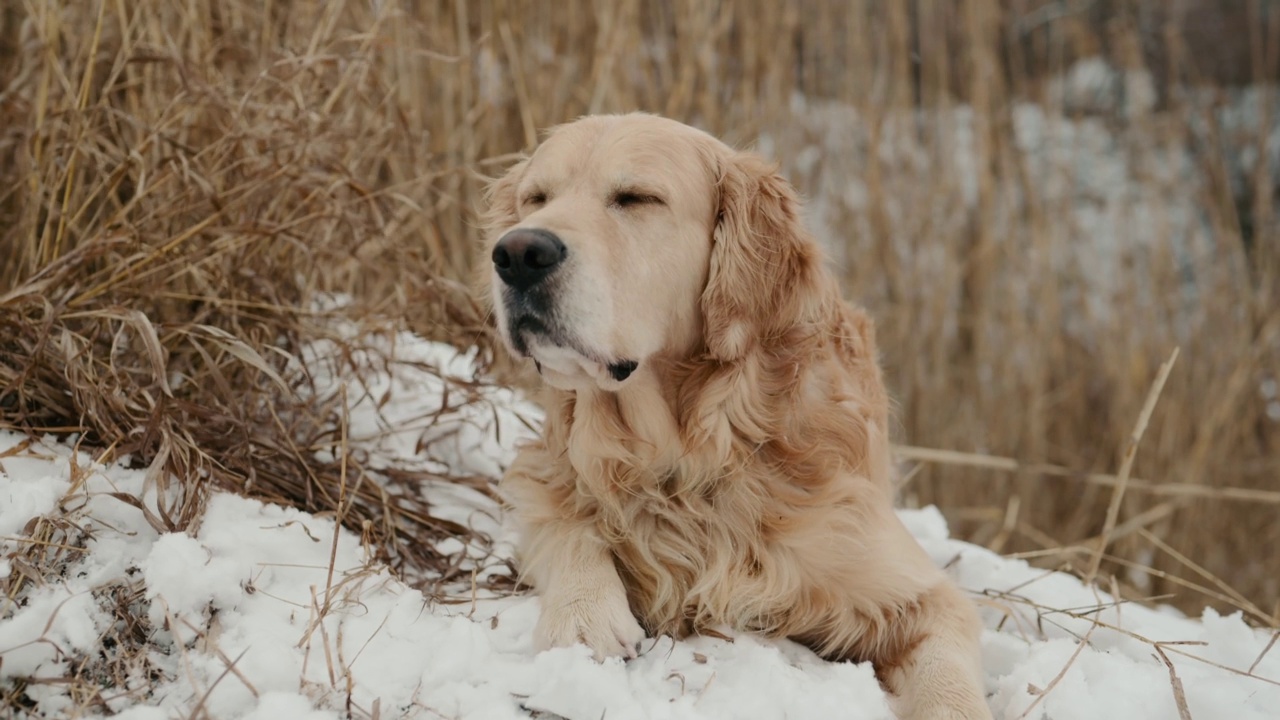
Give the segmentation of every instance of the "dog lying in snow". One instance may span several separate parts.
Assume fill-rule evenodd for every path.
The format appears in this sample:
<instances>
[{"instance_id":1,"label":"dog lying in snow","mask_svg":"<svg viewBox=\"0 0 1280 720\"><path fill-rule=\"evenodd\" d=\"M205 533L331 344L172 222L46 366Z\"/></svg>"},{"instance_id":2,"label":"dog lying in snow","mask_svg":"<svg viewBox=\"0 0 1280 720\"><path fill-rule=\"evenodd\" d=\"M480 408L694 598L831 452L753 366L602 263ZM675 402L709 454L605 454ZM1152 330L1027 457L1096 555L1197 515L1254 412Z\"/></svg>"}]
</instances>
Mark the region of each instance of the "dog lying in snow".
<instances>
[{"instance_id":1,"label":"dog lying in snow","mask_svg":"<svg viewBox=\"0 0 1280 720\"><path fill-rule=\"evenodd\" d=\"M797 194L771 166L696 129L652 115L590 116L555 128L537 150L490 186L485 220L492 267L485 280L499 331L513 354L533 360L549 392L543 438L522 450L501 485L520 525L522 574L541 594L542 613L535 632L539 648L585 643L597 657L633 657L646 634L683 636L716 625L796 639L827 658L871 661L903 718L986 718L975 609L907 532L892 509L888 400L879 369L872 320L844 301L818 247L800 224Z\"/></svg>"}]
</instances>

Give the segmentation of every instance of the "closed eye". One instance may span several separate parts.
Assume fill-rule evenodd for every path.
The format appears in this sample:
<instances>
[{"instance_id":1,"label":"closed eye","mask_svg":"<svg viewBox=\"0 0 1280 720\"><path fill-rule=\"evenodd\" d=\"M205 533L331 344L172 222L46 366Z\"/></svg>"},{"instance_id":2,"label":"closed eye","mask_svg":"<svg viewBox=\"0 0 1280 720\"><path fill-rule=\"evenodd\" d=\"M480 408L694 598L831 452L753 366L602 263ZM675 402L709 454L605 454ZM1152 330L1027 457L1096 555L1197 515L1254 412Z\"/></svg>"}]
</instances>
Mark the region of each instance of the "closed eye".
<instances>
[{"instance_id":1,"label":"closed eye","mask_svg":"<svg viewBox=\"0 0 1280 720\"><path fill-rule=\"evenodd\" d=\"M527 194L523 199L522 204L529 205L544 205L547 201L547 194L541 190Z\"/></svg>"},{"instance_id":2,"label":"closed eye","mask_svg":"<svg viewBox=\"0 0 1280 720\"><path fill-rule=\"evenodd\" d=\"M609 204L622 209L628 209L646 205L665 205L665 201L660 197L651 193L637 190L621 190L614 193Z\"/></svg>"}]
</instances>

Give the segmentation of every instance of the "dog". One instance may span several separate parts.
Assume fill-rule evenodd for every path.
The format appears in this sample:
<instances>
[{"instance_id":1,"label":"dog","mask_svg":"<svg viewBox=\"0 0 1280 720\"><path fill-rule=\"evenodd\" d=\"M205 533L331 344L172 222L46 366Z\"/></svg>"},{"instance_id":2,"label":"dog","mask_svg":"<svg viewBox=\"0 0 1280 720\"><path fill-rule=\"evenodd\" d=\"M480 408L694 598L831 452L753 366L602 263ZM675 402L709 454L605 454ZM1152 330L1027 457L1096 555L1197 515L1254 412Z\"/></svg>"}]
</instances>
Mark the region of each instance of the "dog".
<instances>
[{"instance_id":1,"label":"dog","mask_svg":"<svg viewBox=\"0 0 1280 720\"><path fill-rule=\"evenodd\" d=\"M718 626L794 639L831 660L870 661L904 719L991 718L984 695L976 608L918 546L894 512L889 430L890 401L879 370L873 323L866 313L844 301L821 250L802 225L798 195L767 161L672 119L636 113L585 117L552 129L535 151L489 185L483 217L488 258L481 282L502 341L515 357L531 359L547 391L541 439L522 448L499 485L519 527L521 577L540 594L537 648L586 644L597 658L635 656L645 636L684 636Z\"/></svg>"}]
</instances>

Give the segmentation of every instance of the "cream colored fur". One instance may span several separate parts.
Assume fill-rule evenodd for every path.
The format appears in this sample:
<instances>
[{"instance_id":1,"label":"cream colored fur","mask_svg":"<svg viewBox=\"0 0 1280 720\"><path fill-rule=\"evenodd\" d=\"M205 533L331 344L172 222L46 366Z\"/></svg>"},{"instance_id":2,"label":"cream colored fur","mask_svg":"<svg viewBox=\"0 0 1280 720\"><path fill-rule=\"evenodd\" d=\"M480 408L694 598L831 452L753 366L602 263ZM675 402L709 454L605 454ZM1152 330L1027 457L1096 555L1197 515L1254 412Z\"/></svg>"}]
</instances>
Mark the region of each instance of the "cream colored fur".
<instances>
[{"instance_id":1,"label":"cream colored fur","mask_svg":"<svg viewBox=\"0 0 1280 720\"><path fill-rule=\"evenodd\" d=\"M873 325L864 312L844 302L817 246L801 225L796 193L768 164L687 126L652 115L592 116L554 129L539 149L493 184L486 219L490 246L512 228L542 228L562 238L569 254L555 284L555 311L574 340L574 350L535 341L530 351L548 384L543 439L522 449L501 485L522 530L521 575L542 594L542 615L535 634L539 648L585 642L597 656L632 656L644 634L682 636L719 624L803 642L827 658L872 661L903 718L990 718L983 694L976 612L968 599L935 567L893 512L889 444L889 403L878 367ZM499 328L507 334L504 288L495 276L486 279ZM655 200L626 208L611 199L619 188L641 188ZM639 362L632 376L618 382L604 369L619 358Z\"/></svg>"}]
</instances>

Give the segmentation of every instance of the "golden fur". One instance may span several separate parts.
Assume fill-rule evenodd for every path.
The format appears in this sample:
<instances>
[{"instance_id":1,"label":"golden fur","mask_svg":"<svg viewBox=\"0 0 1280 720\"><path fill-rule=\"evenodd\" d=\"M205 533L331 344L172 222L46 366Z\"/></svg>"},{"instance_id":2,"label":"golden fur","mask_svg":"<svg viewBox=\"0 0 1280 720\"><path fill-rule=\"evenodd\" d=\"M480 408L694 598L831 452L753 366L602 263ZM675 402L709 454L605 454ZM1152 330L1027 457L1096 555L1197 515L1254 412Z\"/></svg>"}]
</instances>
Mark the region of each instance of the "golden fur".
<instances>
[{"instance_id":1,"label":"golden fur","mask_svg":"<svg viewBox=\"0 0 1280 720\"><path fill-rule=\"evenodd\" d=\"M536 633L539 647L585 642L598 656L632 655L643 634L683 636L718 624L802 641L827 658L872 661L905 718L985 718L976 611L908 534L892 509L888 399L879 371L872 320L844 301L818 247L799 222L799 201L790 185L756 155L734 151L701 131L653 115L591 116L553 130L538 151L492 184L486 218L490 247L514 228L543 228L564 239L570 258L557 272L553 312L574 349L534 336L525 346L548 382L543 439L523 449L501 483L522 530L521 573L542 595L543 611ZM500 279L485 279L500 329L509 342L518 329L506 325L518 306ZM606 370L621 357L638 362L634 373L619 381ZM616 193L639 185L654 197L626 204Z\"/></svg>"}]
</instances>

